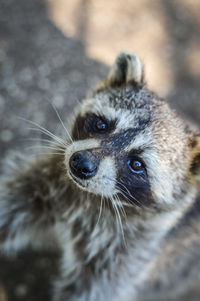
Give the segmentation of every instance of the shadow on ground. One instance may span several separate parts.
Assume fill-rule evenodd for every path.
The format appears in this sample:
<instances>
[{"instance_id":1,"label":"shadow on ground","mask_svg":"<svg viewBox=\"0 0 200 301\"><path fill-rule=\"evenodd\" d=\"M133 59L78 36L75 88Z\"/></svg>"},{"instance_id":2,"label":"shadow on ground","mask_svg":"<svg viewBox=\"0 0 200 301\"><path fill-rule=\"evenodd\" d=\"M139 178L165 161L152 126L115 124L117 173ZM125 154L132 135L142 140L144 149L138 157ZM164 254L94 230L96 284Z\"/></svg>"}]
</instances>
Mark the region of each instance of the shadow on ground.
<instances>
[{"instance_id":1,"label":"shadow on ground","mask_svg":"<svg viewBox=\"0 0 200 301\"><path fill-rule=\"evenodd\" d=\"M193 15L186 12L182 14L180 5L177 5L176 1L170 0L168 1L163 1L162 6L163 12L166 17L167 27L168 31L169 43L171 46L171 53L169 62L169 66L173 69L173 84L168 95L168 99L172 107L176 108L181 113L200 125L200 78L189 69L188 56L192 57L192 46L200 45L200 29L196 19L191 16ZM198 64L197 60L195 64Z\"/></svg>"}]
</instances>

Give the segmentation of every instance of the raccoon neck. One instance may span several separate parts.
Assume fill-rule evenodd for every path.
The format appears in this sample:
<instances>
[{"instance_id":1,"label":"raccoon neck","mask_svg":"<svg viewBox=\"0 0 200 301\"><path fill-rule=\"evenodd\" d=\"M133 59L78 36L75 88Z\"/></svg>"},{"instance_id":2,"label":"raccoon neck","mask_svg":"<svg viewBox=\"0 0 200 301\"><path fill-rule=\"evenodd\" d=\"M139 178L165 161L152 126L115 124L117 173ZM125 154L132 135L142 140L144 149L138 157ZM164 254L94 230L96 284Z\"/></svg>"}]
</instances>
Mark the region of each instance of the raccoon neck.
<instances>
[{"instance_id":1,"label":"raccoon neck","mask_svg":"<svg viewBox=\"0 0 200 301\"><path fill-rule=\"evenodd\" d=\"M70 248L74 258L69 260L69 265L66 271L72 271L77 272L77 269L81 273L86 270L93 271L93 275L100 275L102 271L106 269L108 273L112 273L116 267L120 267L130 257L134 258L138 265L139 258L142 252L148 247L148 253L145 260L147 261L155 252L159 250L160 243L167 232L174 224L180 215L180 211L167 212L161 213L146 211L138 213L134 211L133 215L123 215L123 212L116 213L115 210L108 205L100 209L100 198L77 191L76 196L73 202L73 209L69 210L69 214L66 213L66 222L68 225L66 232L66 223L64 226L64 230L59 232L64 233L64 236L68 235L70 239L64 237L63 241L68 241L63 248ZM73 183L71 189L74 190ZM66 251L68 256L68 251Z\"/></svg>"},{"instance_id":2,"label":"raccoon neck","mask_svg":"<svg viewBox=\"0 0 200 301\"><path fill-rule=\"evenodd\" d=\"M64 235L62 241L64 242L63 249L64 266L62 266L62 276L64 288L66 292L66 300L73 300L73 294L78 290L82 295L83 291L88 297L84 300L94 300L89 297L94 288L98 289L99 300L103 300L109 296L116 296L117 301L120 294L120 287L123 287L124 283L130 283L131 289L137 286L137 280L142 272L146 269L148 264L156 253L158 252L163 238L169 229L173 226L179 215L177 212L158 214L154 216L152 213L146 213L139 215L124 217L120 224L113 212L108 207L104 208L100 217L97 205L94 198L85 199L79 192L79 199L73 213L72 210L67 218L66 224L62 225L62 231L58 231ZM83 202L93 204L90 206L83 205ZM105 288L106 283L106 293L104 292ZM122 298L118 300L127 300Z\"/></svg>"}]
</instances>

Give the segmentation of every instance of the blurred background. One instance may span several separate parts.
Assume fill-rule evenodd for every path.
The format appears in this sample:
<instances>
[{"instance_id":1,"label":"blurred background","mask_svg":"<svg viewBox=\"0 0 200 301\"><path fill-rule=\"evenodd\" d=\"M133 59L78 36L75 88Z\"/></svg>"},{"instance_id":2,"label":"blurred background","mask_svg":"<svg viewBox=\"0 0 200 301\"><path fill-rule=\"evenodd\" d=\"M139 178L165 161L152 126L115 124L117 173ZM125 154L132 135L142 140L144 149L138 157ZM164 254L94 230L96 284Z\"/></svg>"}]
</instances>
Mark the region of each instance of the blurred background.
<instances>
[{"instance_id":1,"label":"blurred background","mask_svg":"<svg viewBox=\"0 0 200 301\"><path fill-rule=\"evenodd\" d=\"M20 116L38 123L54 132L60 131L60 127L57 117L51 106L50 102L56 106L63 120L67 120L68 116L79 100L83 98L88 89L105 77L118 52L122 50L138 53L144 62L146 77L149 86L161 96L167 98L171 106L186 118L200 124L200 0L108 0L0 0L0 153L2 161L13 150L27 151L26 146L30 144L26 139L35 136L29 129L30 125L18 118ZM48 252L38 252L26 251L13 258L0 257L0 301L35 300L48 300L52 289L50 284L57 272L59 255Z\"/></svg>"}]
</instances>

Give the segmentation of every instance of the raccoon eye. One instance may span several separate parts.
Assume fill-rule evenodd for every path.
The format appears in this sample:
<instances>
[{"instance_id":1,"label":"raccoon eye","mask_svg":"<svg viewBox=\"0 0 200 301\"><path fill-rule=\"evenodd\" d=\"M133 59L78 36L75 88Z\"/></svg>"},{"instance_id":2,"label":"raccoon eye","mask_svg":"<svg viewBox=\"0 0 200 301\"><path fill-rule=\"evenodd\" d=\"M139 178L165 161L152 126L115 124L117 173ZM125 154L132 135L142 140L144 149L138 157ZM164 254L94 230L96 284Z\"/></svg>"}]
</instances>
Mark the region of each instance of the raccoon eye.
<instances>
[{"instance_id":1,"label":"raccoon eye","mask_svg":"<svg viewBox=\"0 0 200 301\"><path fill-rule=\"evenodd\" d=\"M93 121L93 130L96 132L104 133L106 130L107 132L108 126L107 122L99 117L96 117Z\"/></svg>"},{"instance_id":2,"label":"raccoon eye","mask_svg":"<svg viewBox=\"0 0 200 301\"><path fill-rule=\"evenodd\" d=\"M145 167L142 161L136 158L132 158L134 159L129 159L128 161L128 165L131 171L138 174L141 174L145 172Z\"/></svg>"}]
</instances>

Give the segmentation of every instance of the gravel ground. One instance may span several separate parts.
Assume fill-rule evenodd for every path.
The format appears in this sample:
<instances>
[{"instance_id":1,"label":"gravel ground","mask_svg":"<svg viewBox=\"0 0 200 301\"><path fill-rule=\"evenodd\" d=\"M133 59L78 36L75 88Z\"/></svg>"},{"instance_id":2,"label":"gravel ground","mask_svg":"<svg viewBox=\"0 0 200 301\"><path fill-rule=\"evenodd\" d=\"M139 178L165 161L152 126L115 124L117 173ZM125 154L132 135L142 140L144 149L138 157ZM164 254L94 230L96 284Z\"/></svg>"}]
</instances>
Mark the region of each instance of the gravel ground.
<instances>
[{"instance_id":1,"label":"gravel ground","mask_svg":"<svg viewBox=\"0 0 200 301\"><path fill-rule=\"evenodd\" d=\"M60 132L61 128L56 115L49 102L55 104L63 120L67 122L67 117L77 103L85 94L89 87L97 83L100 78L104 77L108 70L106 65L88 57L84 40L80 37L70 38L63 34L48 17L45 3L41 0L0 0L0 153L2 162L10 151L16 150L32 152L26 148L32 142L25 140L34 137L42 137L40 133L36 134L31 131L28 123L19 119L20 116L38 123L55 132ZM0 301L35 300L40 301L49 300L51 289L50 283L57 273L59 254L48 252L37 253L30 250L20 254L15 258L0 257ZM200 108L198 95L200 91L199 78L190 73L187 69L187 65L183 63L184 48L187 42L195 38L199 44L199 28L191 18L180 20L172 6L176 2L166 1L165 12L168 16L168 28L171 34L169 42L172 50L172 63L174 70L174 81L168 97L173 106L193 120L200 123ZM185 31L179 29L181 23Z\"/></svg>"}]
</instances>

